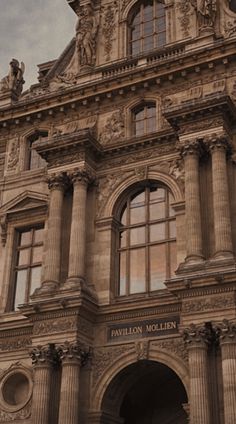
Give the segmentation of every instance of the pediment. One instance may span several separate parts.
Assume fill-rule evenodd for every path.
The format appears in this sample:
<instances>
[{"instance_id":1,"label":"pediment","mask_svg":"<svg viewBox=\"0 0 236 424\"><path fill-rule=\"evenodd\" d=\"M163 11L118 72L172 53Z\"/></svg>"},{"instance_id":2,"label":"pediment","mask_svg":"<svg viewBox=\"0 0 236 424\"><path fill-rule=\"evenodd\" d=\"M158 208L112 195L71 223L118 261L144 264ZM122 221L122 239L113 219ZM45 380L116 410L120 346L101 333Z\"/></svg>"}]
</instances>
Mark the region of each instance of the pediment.
<instances>
[{"instance_id":1,"label":"pediment","mask_svg":"<svg viewBox=\"0 0 236 424\"><path fill-rule=\"evenodd\" d=\"M74 37L67 46L57 60L56 60L51 68L45 76L44 79L45 82L49 83L55 79L56 78L61 76L67 67L70 62L75 50L75 37Z\"/></svg>"},{"instance_id":2,"label":"pediment","mask_svg":"<svg viewBox=\"0 0 236 424\"><path fill-rule=\"evenodd\" d=\"M24 211L29 210L40 208L47 206L48 202L48 197L47 195L31 191L25 191L8 202L3 205L0 209L0 214L1 216L6 215L8 215Z\"/></svg>"}]
</instances>

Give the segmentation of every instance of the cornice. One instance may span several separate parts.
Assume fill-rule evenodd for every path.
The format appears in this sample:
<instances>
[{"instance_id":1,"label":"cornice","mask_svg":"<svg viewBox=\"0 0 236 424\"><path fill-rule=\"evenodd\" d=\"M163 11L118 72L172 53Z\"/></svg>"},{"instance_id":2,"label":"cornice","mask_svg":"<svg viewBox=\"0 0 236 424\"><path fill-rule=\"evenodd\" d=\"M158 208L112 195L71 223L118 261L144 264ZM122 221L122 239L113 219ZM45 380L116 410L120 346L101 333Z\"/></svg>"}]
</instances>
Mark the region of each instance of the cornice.
<instances>
[{"instance_id":1,"label":"cornice","mask_svg":"<svg viewBox=\"0 0 236 424\"><path fill-rule=\"evenodd\" d=\"M31 99L24 99L24 98L10 107L0 110L0 120L1 126L5 128L9 124L19 125L22 122L29 122L35 119L41 120L56 113L71 109L75 109L79 106L87 106L89 102L94 102L98 104L105 100L113 98L118 95L122 96L140 89L146 88L152 85L160 85L164 82L172 84L177 77L187 78L190 73L200 74L202 70L208 69L212 71L215 67L222 64L226 66L236 58L234 40L220 40L215 42L212 46L205 47L191 51L187 51L184 47L188 44L178 43L176 45L167 47L161 52L157 52L141 58L133 59L126 58L126 59L116 62L111 66L105 66L97 67L94 73L94 80L85 83L85 82L69 88L38 96ZM194 46L193 39L190 43ZM137 62L137 66L133 65Z\"/></svg>"}]
</instances>

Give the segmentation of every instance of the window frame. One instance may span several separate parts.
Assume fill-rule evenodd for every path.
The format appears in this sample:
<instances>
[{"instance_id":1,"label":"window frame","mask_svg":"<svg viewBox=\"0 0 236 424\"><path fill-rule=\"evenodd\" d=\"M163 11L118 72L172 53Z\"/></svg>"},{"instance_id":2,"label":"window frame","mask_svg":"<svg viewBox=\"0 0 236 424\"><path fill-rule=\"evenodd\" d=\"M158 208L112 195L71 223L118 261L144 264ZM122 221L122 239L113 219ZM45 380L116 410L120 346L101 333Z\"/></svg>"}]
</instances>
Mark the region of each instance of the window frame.
<instances>
[{"instance_id":1,"label":"window frame","mask_svg":"<svg viewBox=\"0 0 236 424\"><path fill-rule=\"evenodd\" d=\"M131 132L132 136L137 137L142 137L156 132L157 130L158 123L157 112L157 105L155 101L149 100L151 101L146 101L138 104L133 107L131 111ZM148 131L148 119L149 121L148 113L148 109L150 108L154 109L155 113L149 118L154 118L155 120L155 127L153 131ZM143 122L143 126L144 128L143 132L137 133L137 127L136 129L137 122ZM144 118L141 120L140 118L139 120L135 119L138 113L142 112L143 110Z\"/></svg>"},{"instance_id":2,"label":"window frame","mask_svg":"<svg viewBox=\"0 0 236 424\"><path fill-rule=\"evenodd\" d=\"M129 12L127 20L127 48L128 56L133 57L146 54L155 50L164 48L167 43L167 17L165 8L165 4L163 0L148 0L153 3L153 10L154 12L152 20L146 21L144 19L144 10L146 5L144 1L139 1L133 6ZM139 13L141 17L139 27L140 37L136 39L132 39L132 30L135 28L133 24L134 20ZM152 33L146 36L144 35L145 29L145 22L152 22ZM153 42L153 46L150 48L145 48L144 40L152 37ZM164 23L164 29L159 31L156 27L156 22L161 19ZM137 52L133 52L133 43L136 41L140 41L140 46ZM162 9L163 13L159 18L158 13L158 5L162 5ZM160 34L164 34L164 43L159 43Z\"/></svg>"},{"instance_id":3,"label":"window frame","mask_svg":"<svg viewBox=\"0 0 236 424\"><path fill-rule=\"evenodd\" d=\"M49 131L47 130L40 129L35 131L26 137L26 147L25 151L24 168L25 171L36 171L40 169L44 169L47 165L47 162L42 158L38 155L33 145L35 142L41 139L46 138L49 136ZM36 152L36 153L39 157L38 158L38 162L39 166L32 166L31 167L32 163L33 152ZM35 157L34 160L35 162Z\"/></svg>"},{"instance_id":4,"label":"window frame","mask_svg":"<svg viewBox=\"0 0 236 424\"><path fill-rule=\"evenodd\" d=\"M137 184L133 189L129 191L123 199L117 211L117 220L116 251L116 288L115 293L117 298L120 299L126 298L132 296L141 296L157 292L160 293L166 290L163 284L163 288L151 289L150 264L150 255L149 250L151 246L165 245L165 267L166 277L164 281L172 277L171 270L170 247L171 243L175 243L176 252L175 259L177 268L177 236L173 237L170 237L168 232L168 237L158 241L150 241L150 226L159 223L165 223L165 231L170 231L169 226L169 222L175 222L175 232L177 231L176 220L176 215L174 210L172 207L173 214L167 217L167 208L170 208L171 204L174 200L173 195L168 187L160 182L147 180L147 181L140 183L138 187ZM130 293L129 263L130 251L139 249L140 248L145 248L145 291L133 293ZM132 196L134 196L144 191L145 191L145 211L146 217L143 223L132 224L122 225L120 220L121 216ZM165 218L152 219L151 221L147 215L149 207L151 203L147 203L147 190L153 187L165 190L165 198L168 197L167 202L165 199ZM139 228L140 227L145 227L145 242L140 244L136 244L132 246L130 244L123 248L120 245L120 236L121 232L135 228ZM120 294L120 252L126 252L126 286L125 294ZM126 243L130 243L129 239ZM168 225L168 230L166 229Z\"/></svg>"}]
</instances>

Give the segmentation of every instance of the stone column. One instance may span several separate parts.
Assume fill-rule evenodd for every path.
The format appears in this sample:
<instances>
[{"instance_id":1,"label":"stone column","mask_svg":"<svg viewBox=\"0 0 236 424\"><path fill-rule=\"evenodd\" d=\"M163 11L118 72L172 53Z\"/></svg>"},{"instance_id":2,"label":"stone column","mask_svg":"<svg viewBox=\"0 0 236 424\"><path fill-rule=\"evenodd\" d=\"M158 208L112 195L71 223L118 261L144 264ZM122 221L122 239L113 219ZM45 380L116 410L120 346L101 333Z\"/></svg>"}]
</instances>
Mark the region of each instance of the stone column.
<instances>
[{"instance_id":1,"label":"stone column","mask_svg":"<svg viewBox=\"0 0 236 424\"><path fill-rule=\"evenodd\" d=\"M204 327L197 327L192 325L184 331L184 339L188 348L189 356L190 384L190 397L189 401L190 405L190 424L210 424L210 405L208 381L208 346L209 342L207 329Z\"/></svg>"},{"instance_id":2,"label":"stone column","mask_svg":"<svg viewBox=\"0 0 236 424\"><path fill-rule=\"evenodd\" d=\"M70 240L69 263L68 278L65 287L74 287L79 286L85 282L85 263L86 241L86 213L87 191L88 184L92 181L92 175L87 171L83 169L81 170L76 170L71 176L74 188L73 197L71 231Z\"/></svg>"},{"instance_id":3,"label":"stone column","mask_svg":"<svg viewBox=\"0 0 236 424\"><path fill-rule=\"evenodd\" d=\"M84 350L83 351L77 342L65 342L65 344L58 347L58 353L61 360L62 366L61 389L60 402L59 413L59 417L58 424L78 424L79 414L79 392L80 374L80 370L81 364L83 364L87 356Z\"/></svg>"},{"instance_id":4,"label":"stone column","mask_svg":"<svg viewBox=\"0 0 236 424\"><path fill-rule=\"evenodd\" d=\"M50 424L50 410L51 406L50 402L51 382L53 366L55 362L55 354L54 350L53 345L48 345L46 346L39 346L33 349L30 354L34 368L34 381L33 392L32 415L32 424Z\"/></svg>"},{"instance_id":5,"label":"stone column","mask_svg":"<svg viewBox=\"0 0 236 424\"><path fill-rule=\"evenodd\" d=\"M200 262L203 260L202 245L202 234L201 219L200 196L199 169L199 160L200 150L198 141L194 140L185 144L182 149L182 154L184 158L185 166L185 202L186 224L186 236L187 250L186 263L191 263Z\"/></svg>"},{"instance_id":6,"label":"stone column","mask_svg":"<svg viewBox=\"0 0 236 424\"><path fill-rule=\"evenodd\" d=\"M222 137L215 137L208 140L208 142L212 158L212 170L213 192L214 229L215 233L215 257L233 257L232 237L231 228L230 211L229 194L227 170L226 155L228 147L229 147L226 138Z\"/></svg>"},{"instance_id":7,"label":"stone column","mask_svg":"<svg viewBox=\"0 0 236 424\"><path fill-rule=\"evenodd\" d=\"M47 242L47 251L45 255L44 274L44 280L41 287L37 292L42 293L54 290L58 286L60 278L61 249L62 214L63 208L63 201L65 188L67 187L68 179L65 173L58 174L55 174L49 177L48 182L50 193L49 214L48 219Z\"/></svg>"},{"instance_id":8,"label":"stone column","mask_svg":"<svg viewBox=\"0 0 236 424\"><path fill-rule=\"evenodd\" d=\"M223 382L224 404L224 424L231 424L236 422L236 323L234 323L224 320L220 327L220 340L222 359L222 370Z\"/></svg>"}]
</instances>

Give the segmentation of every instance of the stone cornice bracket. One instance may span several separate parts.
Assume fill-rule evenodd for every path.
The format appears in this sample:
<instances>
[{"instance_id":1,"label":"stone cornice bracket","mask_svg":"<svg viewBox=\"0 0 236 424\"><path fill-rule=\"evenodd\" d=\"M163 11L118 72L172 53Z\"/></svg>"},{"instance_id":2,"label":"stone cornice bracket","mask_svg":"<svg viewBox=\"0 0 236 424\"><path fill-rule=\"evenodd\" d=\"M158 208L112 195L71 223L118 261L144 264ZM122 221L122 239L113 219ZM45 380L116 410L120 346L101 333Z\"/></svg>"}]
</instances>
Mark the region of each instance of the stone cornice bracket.
<instances>
[{"instance_id":1,"label":"stone cornice bracket","mask_svg":"<svg viewBox=\"0 0 236 424\"><path fill-rule=\"evenodd\" d=\"M204 139L204 143L210 151L212 151L216 149L222 149L229 153L231 152L231 144L229 138L226 134L213 134L208 136Z\"/></svg>"},{"instance_id":2,"label":"stone cornice bracket","mask_svg":"<svg viewBox=\"0 0 236 424\"><path fill-rule=\"evenodd\" d=\"M217 328L221 344L224 343L236 343L236 322L233 322L225 319L224 321L217 326Z\"/></svg>"},{"instance_id":3,"label":"stone cornice bracket","mask_svg":"<svg viewBox=\"0 0 236 424\"><path fill-rule=\"evenodd\" d=\"M85 366L91 355L91 354L90 350L77 341L69 342L70 341L65 341L65 343L57 347L57 351L58 355L59 358L62 363L71 363L73 362L78 363L82 366Z\"/></svg>"},{"instance_id":4,"label":"stone cornice bracket","mask_svg":"<svg viewBox=\"0 0 236 424\"><path fill-rule=\"evenodd\" d=\"M83 184L87 186L94 183L96 178L95 175L95 173L91 170L85 167L81 168L77 168L72 171L69 175L70 179L71 180L73 184L79 183Z\"/></svg>"},{"instance_id":5,"label":"stone cornice bracket","mask_svg":"<svg viewBox=\"0 0 236 424\"><path fill-rule=\"evenodd\" d=\"M198 325L192 324L189 327L183 330L183 338L187 348L189 349L194 348L205 348L211 345L212 343L212 333L211 329L206 326L205 324L197 326Z\"/></svg>"},{"instance_id":6,"label":"stone cornice bracket","mask_svg":"<svg viewBox=\"0 0 236 424\"><path fill-rule=\"evenodd\" d=\"M44 346L37 346L32 349L29 353L30 357L31 357L32 363L35 366L54 366L58 365L58 355L56 350L54 344L48 344Z\"/></svg>"},{"instance_id":7,"label":"stone cornice bracket","mask_svg":"<svg viewBox=\"0 0 236 424\"><path fill-rule=\"evenodd\" d=\"M48 176L47 179L48 186L50 190L58 189L61 190L65 191L68 187L70 183L69 177L68 176L66 172L62 172L58 173L54 173Z\"/></svg>"}]
</instances>

